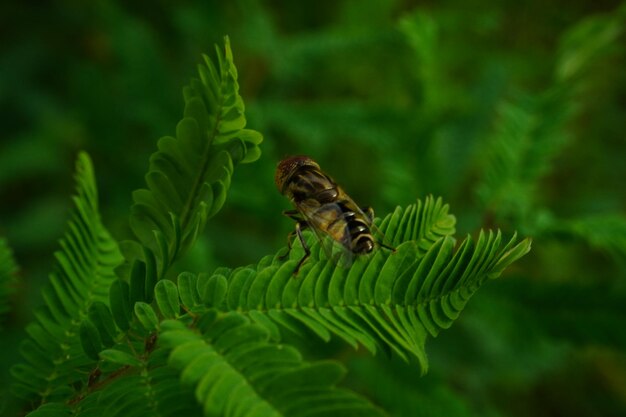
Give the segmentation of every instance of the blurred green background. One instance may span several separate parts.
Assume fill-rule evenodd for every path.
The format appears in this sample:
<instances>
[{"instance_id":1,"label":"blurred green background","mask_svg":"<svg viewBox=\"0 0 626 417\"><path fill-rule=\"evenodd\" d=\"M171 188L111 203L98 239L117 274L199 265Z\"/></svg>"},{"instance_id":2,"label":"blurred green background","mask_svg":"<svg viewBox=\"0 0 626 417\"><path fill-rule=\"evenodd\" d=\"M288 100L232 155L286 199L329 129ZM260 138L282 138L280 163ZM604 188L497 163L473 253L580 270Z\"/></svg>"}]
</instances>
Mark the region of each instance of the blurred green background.
<instances>
[{"instance_id":1,"label":"blurred green background","mask_svg":"<svg viewBox=\"0 0 626 417\"><path fill-rule=\"evenodd\" d=\"M0 118L3 131L0 143L0 236L6 237L20 266L20 281L1 347L2 386L8 383L7 368L17 357L15 347L40 300L39 290L47 278L71 205L73 162L79 150L86 150L94 159L104 222L119 240L129 236L127 221L131 190L142 187L149 156L159 137L173 134L183 109L182 87L195 72L201 53L212 53L213 45L230 35L249 127L264 133L263 156L258 162L237 168L229 199L183 267L196 271L251 263L283 246L293 223L279 214L289 203L274 189L273 178L275 163L289 154L306 154L317 160L360 204L373 206L379 216L430 194L443 197L457 218L460 236L485 226L534 237L533 251L498 280L479 292L454 327L426 345L431 361L429 374L422 378L415 367L353 351L340 343L306 345L310 358L334 356L345 361L350 369L347 383L396 416L626 416L626 172L626 4L613 1L469 1L431 2L359 0L300 2L281 0L91 2L63 0L36 2L4 2L0 7Z\"/></svg>"}]
</instances>

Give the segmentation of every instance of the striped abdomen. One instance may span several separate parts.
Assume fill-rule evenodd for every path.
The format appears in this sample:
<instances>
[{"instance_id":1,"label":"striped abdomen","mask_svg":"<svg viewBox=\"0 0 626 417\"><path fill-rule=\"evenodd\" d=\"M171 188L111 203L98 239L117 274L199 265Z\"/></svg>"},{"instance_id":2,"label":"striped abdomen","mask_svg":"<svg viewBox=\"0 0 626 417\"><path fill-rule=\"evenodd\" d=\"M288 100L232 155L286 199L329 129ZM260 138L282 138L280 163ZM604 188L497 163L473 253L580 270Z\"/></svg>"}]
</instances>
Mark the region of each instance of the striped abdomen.
<instances>
[{"instance_id":1,"label":"striped abdomen","mask_svg":"<svg viewBox=\"0 0 626 417\"><path fill-rule=\"evenodd\" d=\"M370 253L374 248L374 240L370 230L369 224L360 211L358 213L349 209L345 201L338 201L337 206L341 208L342 211L341 218L345 224L344 231L344 236L341 242L348 249L357 254L363 254Z\"/></svg>"}]
</instances>

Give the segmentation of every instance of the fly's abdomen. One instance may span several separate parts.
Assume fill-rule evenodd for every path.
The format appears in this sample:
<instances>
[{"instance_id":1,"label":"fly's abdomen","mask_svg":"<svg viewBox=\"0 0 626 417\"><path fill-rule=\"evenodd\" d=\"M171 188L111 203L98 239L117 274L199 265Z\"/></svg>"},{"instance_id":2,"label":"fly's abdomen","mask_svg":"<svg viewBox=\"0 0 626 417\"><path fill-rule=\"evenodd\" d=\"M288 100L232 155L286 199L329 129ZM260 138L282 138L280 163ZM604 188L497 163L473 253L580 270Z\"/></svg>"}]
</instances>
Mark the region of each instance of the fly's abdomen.
<instances>
[{"instance_id":1,"label":"fly's abdomen","mask_svg":"<svg viewBox=\"0 0 626 417\"><path fill-rule=\"evenodd\" d=\"M372 252L374 248L374 240L368 223L362 216L349 209L344 202L338 202L337 205L342 211L340 218L342 221L341 227L343 227L343 236L340 241L347 249L356 254L366 254Z\"/></svg>"},{"instance_id":2,"label":"fly's abdomen","mask_svg":"<svg viewBox=\"0 0 626 417\"><path fill-rule=\"evenodd\" d=\"M350 235L351 251L357 254L364 254L372 252L374 248L374 240L369 227L362 219L356 218L349 222L347 228Z\"/></svg>"}]
</instances>

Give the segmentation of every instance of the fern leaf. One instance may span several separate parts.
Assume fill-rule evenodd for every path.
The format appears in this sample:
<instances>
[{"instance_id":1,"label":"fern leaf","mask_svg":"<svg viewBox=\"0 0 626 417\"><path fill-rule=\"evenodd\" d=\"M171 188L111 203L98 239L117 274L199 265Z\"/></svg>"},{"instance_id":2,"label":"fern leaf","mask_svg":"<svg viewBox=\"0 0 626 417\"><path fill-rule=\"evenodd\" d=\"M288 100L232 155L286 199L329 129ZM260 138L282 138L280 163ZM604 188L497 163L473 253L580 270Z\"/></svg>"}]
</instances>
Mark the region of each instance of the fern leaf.
<instances>
[{"instance_id":1,"label":"fern leaf","mask_svg":"<svg viewBox=\"0 0 626 417\"><path fill-rule=\"evenodd\" d=\"M416 358L424 371L428 368L424 346L427 335L435 336L453 323L474 293L486 280L498 277L507 266L528 252L530 245L529 239L516 243L515 235L504 244L500 232L481 232L476 241L467 236L455 251L455 241L450 235L454 231L452 218L440 201L429 198L424 204L420 203L396 211L382 220L381 227L397 247L395 253L379 250L369 257L359 257L349 269L345 269L324 258L317 243L312 245L312 260L303 267L295 279L292 274L301 254L294 248L290 261L282 263L276 258L264 268L238 268L227 276L228 287L224 303L221 307L225 310L243 312L262 325L269 321L297 332L305 327L326 341L334 334L354 346L361 344L373 352L380 348L392 351L404 359Z\"/></svg>"},{"instance_id":2,"label":"fern leaf","mask_svg":"<svg viewBox=\"0 0 626 417\"><path fill-rule=\"evenodd\" d=\"M568 102L565 90L557 88L538 97L520 96L516 99L502 103L498 110L498 122L494 133L487 145L485 152L486 158L482 181L478 188L478 194L483 203L500 218L516 218L518 225L526 220L534 203L535 189L537 183L550 169L553 158L569 139L563 128L565 123L570 119L574 111L572 104Z\"/></svg>"},{"instance_id":3,"label":"fern leaf","mask_svg":"<svg viewBox=\"0 0 626 417\"><path fill-rule=\"evenodd\" d=\"M587 71L602 60L603 56L615 51L614 44L620 41L620 37L624 31L626 15L626 7L623 3L611 14L601 14L590 16L577 23L567 31L560 41L558 61L556 68L556 77L559 81L566 82L574 81L584 76Z\"/></svg>"},{"instance_id":4,"label":"fern leaf","mask_svg":"<svg viewBox=\"0 0 626 417\"><path fill-rule=\"evenodd\" d=\"M14 290L13 286L15 282L15 275L17 268L12 252L5 239L0 238L0 322L9 309L8 300Z\"/></svg>"},{"instance_id":5,"label":"fern leaf","mask_svg":"<svg viewBox=\"0 0 626 417\"><path fill-rule=\"evenodd\" d=\"M58 416L95 417L110 417L195 416L202 416L202 410L194 401L193 392L185 386L181 386L177 370L171 367L165 366L166 360L165 352L157 349L148 360L142 361L134 358L133 364L134 368L121 368L112 372L107 380L102 376L99 381L95 381L91 392L84 397L80 396L64 403L57 402L44 404L29 414L28 417L54 417Z\"/></svg>"},{"instance_id":6,"label":"fern leaf","mask_svg":"<svg viewBox=\"0 0 626 417\"><path fill-rule=\"evenodd\" d=\"M550 170L554 157L570 141L566 127L586 101L584 94L593 76L601 73L593 70L594 66L611 65L602 61L615 52L623 34L626 6L622 5L614 13L591 16L576 24L562 37L559 54L555 69L555 82L544 93L533 96L520 94L516 98L502 103L499 108L496 129L484 152L487 158L484 164L483 178L478 190L478 195L485 205L499 217L516 219L516 224L534 228L532 210L536 195L535 188L539 180Z\"/></svg>"},{"instance_id":7,"label":"fern leaf","mask_svg":"<svg viewBox=\"0 0 626 417\"><path fill-rule=\"evenodd\" d=\"M556 234L560 236L572 236L578 239L585 241L593 248L604 251L610 254L616 261L620 262L622 266L626 266L626 218L616 214L609 214L605 215L591 216L567 221L566 220L556 221L547 228L546 234Z\"/></svg>"},{"instance_id":8,"label":"fern leaf","mask_svg":"<svg viewBox=\"0 0 626 417\"><path fill-rule=\"evenodd\" d=\"M60 417L71 416L71 410L69 406L64 403L54 402L44 404L35 410L26 415L29 417Z\"/></svg>"},{"instance_id":9,"label":"fern leaf","mask_svg":"<svg viewBox=\"0 0 626 417\"><path fill-rule=\"evenodd\" d=\"M180 384L178 372L173 368L167 366L167 352L157 347L157 333L152 331L160 327L156 311L145 302L136 302L131 317L128 321L129 331L122 337L116 337L116 341L107 349L102 349L101 334L107 334L102 329L115 329L113 314L104 303L95 304L99 308L90 308L89 320L82 322L80 328L82 346L87 356L98 362L91 367L87 383L74 392L71 399L65 401L42 404L33 414L46 416L49 410L56 410L82 417L93 416L155 416L202 415L201 408L195 403L192 392ZM168 282L175 285L169 281L160 281L158 288ZM176 305L181 309L177 296ZM86 328L88 333L83 336Z\"/></svg>"},{"instance_id":10,"label":"fern leaf","mask_svg":"<svg viewBox=\"0 0 626 417\"><path fill-rule=\"evenodd\" d=\"M397 207L394 212L383 219L378 226L381 231L387 240L388 238L393 245L398 245L406 241L413 241L417 242L417 250L421 255L438 239L445 236L452 236L455 232L455 226L456 220L454 216L448 213L449 207L440 197L436 199L432 196L427 196L424 202L418 200L416 204L408 206L404 209Z\"/></svg>"},{"instance_id":11,"label":"fern leaf","mask_svg":"<svg viewBox=\"0 0 626 417\"><path fill-rule=\"evenodd\" d=\"M117 372L112 372L110 379L101 378L101 382L96 384L94 391L73 405L74 416L81 417L99 416L118 417L184 416L202 416L201 409L194 400L192 390L180 384L178 371L172 367L166 366L166 352L161 349L157 349L138 366L131 368L122 368Z\"/></svg>"},{"instance_id":12,"label":"fern leaf","mask_svg":"<svg viewBox=\"0 0 626 417\"><path fill-rule=\"evenodd\" d=\"M169 364L179 370L183 384L195 387L195 398L202 405L205 416L287 416L291 417L306 416L382 416L381 412L366 401L349 391L334 386L346 371L337 363L330 361L307 363L303 361L298 351L291 347L270 342L268 332L264 327L250 323L248 319L236 313L232 313L219 317L209 313L199 319L200 335L177 321L169 320L162 323L163 331L160 338L162 344L170 350Z\"/></svg>"},{"instance_id":13,"label":"fern leaf","mask_svg":"<svg viewBox=\"0 0 626 417\"><path fill-rule=\"evenodd\" d=\"M178 255L190 247L204 228L205 222L219 211L225 200L235 165L252 162L261 155L258 146L262 139L261 133L245 128L244 103L238 92L237 74L228 38L223 49L216 48L215 60L204 55L204 64L199 67L200 79L194 79L184 90L185 107L184 116L176 128L176 137L162 137L158 143L158 151L151 155L149 170L145 177L148 188L134 191L130 222L132 229L142 245L158 258L160 265L158 272L161 277ZM148 293L152 292L153 284Z\"/></svg>"},{"instance_id":14,"label":"fern leaf","mask_svg":"<svg viewBox=\"0 0 626 417\"><path fill-rule=\"evenodd\" d=\"M424 102L423 107L424 111L435 112L442 108L444 104L449 99L446 95L447 91L441 87L447 85L442 79L443 73L440 62L438 25L433 17L420 11L414 11L401 19L399 23L399 27L409 45L413 50L417 59L416 65L416 71L418 78L422 85Z\"/></svg>"},{"instance_id":15,"label":"fern leaf","mask_svg":"<svg viewBox=\"0 0 626 417\"><path fill-rule=\"evenodd\" d=\"M94 360L85 357L80 345L80 329L88 319L90 308L96 303L108 303L109 287L115 278L113 270L122 260L116 243L101 223L98 207L97 191L91 162L87 154L81 153L78 157L76 168L77 195L73 199L75 208L68 223L68 230L60 241L61 251L55 252L56 264L48 286L42 290L45 306L35 313L35 320L26 328L29 338L24 341L21 350L25 362L12 367L12 373L16 381L15 390L17 395L40 399L44 402L68 398L74 391L73 384L84 377L86 369L94 364Z\"/></svg>"}]
</instances>

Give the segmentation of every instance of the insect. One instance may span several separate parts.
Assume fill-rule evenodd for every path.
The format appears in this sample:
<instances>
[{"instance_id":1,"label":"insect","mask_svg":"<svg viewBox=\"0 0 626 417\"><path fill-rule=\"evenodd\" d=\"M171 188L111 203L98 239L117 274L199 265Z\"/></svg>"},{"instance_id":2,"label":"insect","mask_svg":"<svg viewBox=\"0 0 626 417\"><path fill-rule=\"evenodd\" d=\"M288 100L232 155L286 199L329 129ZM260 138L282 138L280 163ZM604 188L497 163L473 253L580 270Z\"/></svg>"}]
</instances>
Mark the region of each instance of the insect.
<instances>
[{"instance_id":1,"label":"insect","mask_svg":"<svg viewBox=\"0 0 626 417\"><path fill-rule=\"evenodd\" d=\"M289 254L294 236L298 237L304 249L305 254L294 269L294 276L310 255L310 250L303 237L302 230L308 228L312 229L321 241L323 233L327 235L334 241L339 243L348 254L360 255L371 253L375 248L376 244L391 250L396 249L376 241L372 233L373 223L373 210L369 208L361 209L334 180L322 171L317 163L307 156L292 156L283 160L278 164L275 176L275 182L278 189L282 194L289 198L295 207L295 210L287 210L282 213L296 221L295 229L288 237L288 250L284 257Z\"/></svg>"}]
</instances>

